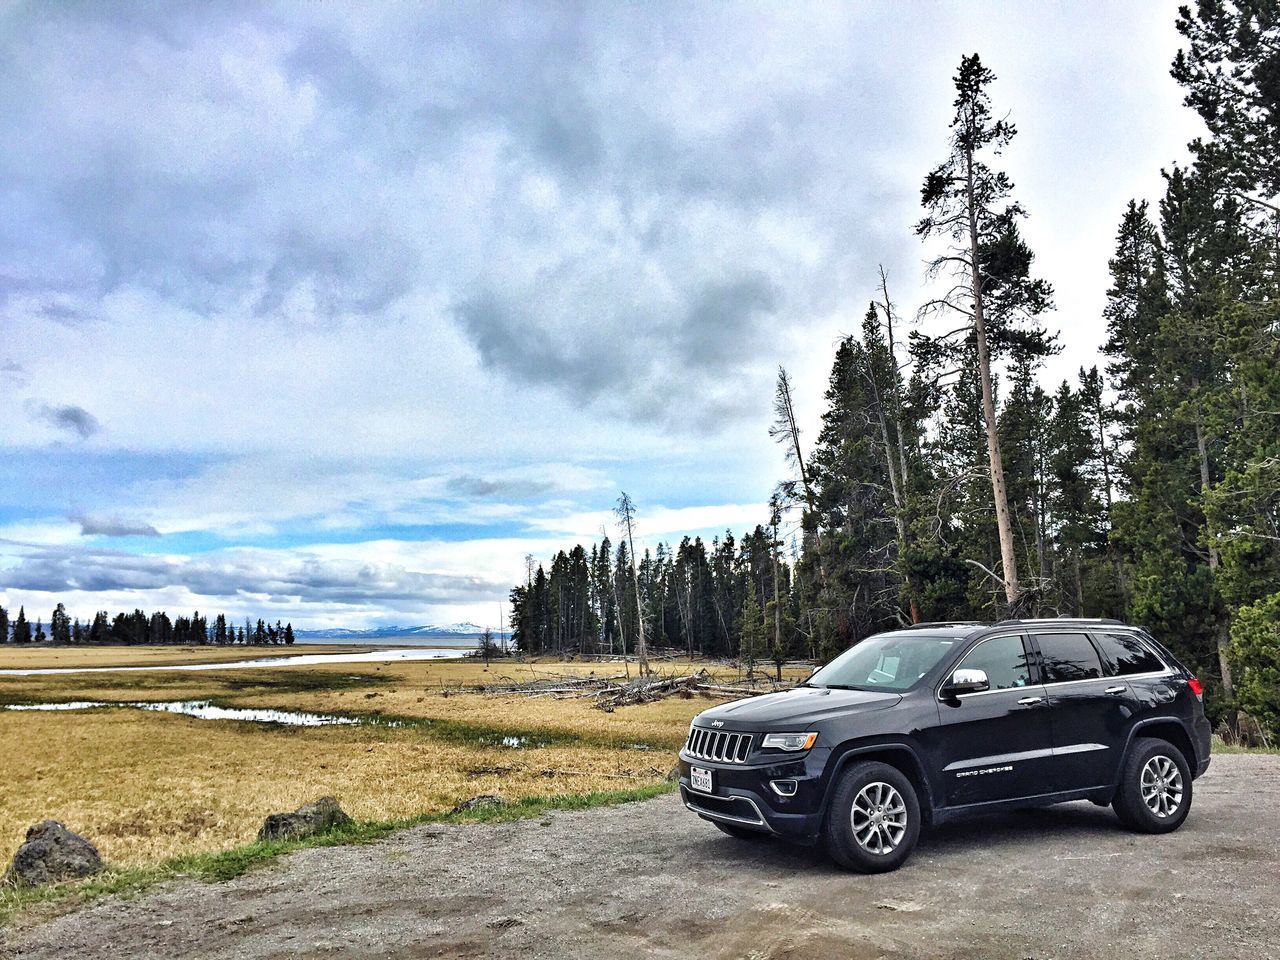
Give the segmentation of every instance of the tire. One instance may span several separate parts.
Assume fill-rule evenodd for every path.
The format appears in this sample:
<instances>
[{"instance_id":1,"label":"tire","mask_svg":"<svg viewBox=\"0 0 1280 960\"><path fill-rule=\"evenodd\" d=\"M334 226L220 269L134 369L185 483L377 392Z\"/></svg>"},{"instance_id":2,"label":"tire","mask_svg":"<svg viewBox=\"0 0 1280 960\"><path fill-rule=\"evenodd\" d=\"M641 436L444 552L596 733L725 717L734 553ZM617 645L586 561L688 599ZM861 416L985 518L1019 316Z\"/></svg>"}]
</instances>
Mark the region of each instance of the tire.
<instances>
[{"instance_id":1,"label":"tire","mask_svg":"<svg viewBox=\"0 0 1280 960\"><path fill-rule=\"evenodd\" d=\"M765 832L718 821L713 821L714 825L721 831L727 835L740 840L760 842L770 839L771 835Z\"/></svg>"},{"instance_id":2,"label":"tire","mask_svg":"<svg viewBox=\"0 0 1280 960\"><path fill-rule=\"evenodd\" d=\"M1168 741L1152 738L1138 738L1133 743L1123 765L1119 787L1112 805L1118 818L1125 827L1136 832L1157 834L1171 832L1179 828L1186 819L1192 803L1192 779L1189 766L1181 751Z\"/></svg>"},{"instance_id":3,"label":"tire","mask_svg":"<svg viewBox=\"0 0 1280 960\"><path fill-rule=\"evenodd\" d=\"M882 762L866 762L853 765L845 771L833 794L824 829L824 838L828 852L840 866L863 873L877 873L895 870L909 858L920 836L921 814L916 791L906 776L896 768Z\"/></svg>"}]
</instances>

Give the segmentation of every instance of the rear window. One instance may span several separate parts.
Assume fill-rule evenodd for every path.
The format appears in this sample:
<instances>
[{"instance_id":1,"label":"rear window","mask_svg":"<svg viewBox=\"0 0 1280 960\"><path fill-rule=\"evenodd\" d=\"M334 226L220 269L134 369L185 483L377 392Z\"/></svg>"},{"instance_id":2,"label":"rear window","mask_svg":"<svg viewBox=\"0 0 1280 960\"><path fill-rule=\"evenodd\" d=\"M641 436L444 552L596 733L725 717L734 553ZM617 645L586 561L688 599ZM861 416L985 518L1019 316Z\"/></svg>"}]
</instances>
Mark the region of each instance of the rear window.
<instances>
[{"instance_id":1,"label":"rear window","mask_svg":"<svg viewBox=\"0 0 1280 960\"><path fill-rule=\"evenodd\" d=\"M1041 651L1045 673L1044 681L1048 683L1084 680L1103 677L1102 665L1097 652L1087 635L1082 633L1059 633L1055 634L1039 634L1036 638Z\"/></svg>"},{"instance_id":2,"label":"rear window","mask_svg":"<svg viewBox=\"0 0 1280 960\"><path fill-rule=\"evenodd\" d=\"M1104 655L1114 667L1113 675L1128 675L1162 671L1166 668L1159 658L1144 645L1136 635L1117 633L1100 633L1095 636Z\"/></svg>"}]
</instances>

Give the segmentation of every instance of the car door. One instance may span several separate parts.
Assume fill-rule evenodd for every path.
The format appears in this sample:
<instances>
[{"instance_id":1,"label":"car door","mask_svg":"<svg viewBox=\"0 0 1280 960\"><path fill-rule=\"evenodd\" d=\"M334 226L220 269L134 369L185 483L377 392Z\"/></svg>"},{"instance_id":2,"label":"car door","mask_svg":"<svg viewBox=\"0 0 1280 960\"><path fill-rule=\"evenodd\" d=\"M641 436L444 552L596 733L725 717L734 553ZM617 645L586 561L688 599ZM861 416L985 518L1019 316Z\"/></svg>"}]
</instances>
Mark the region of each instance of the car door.
<instances>
[{"instance_id":1,"label":"car door","mask_svg":"<svg viewBox=\"0 0 1280 960\"><path fill-rule=\"evenodd\" d=\"M989 802L1032 796L1052 789L1046 786L1051 756L1051 736L1045 692L1034 676L1031 652L1020 633L984 638L966 652L954 669L979 669L985 672L991 687L987 691L948 698L939 695L940 724L936 732L936 752L948 806Z\"/></svg>"},{"instance_id":2,"label":"car door","mask_svg":"<svg viewBox=\"0 0 1280 960\"><path fill-rule=\"evenodd\" d=\"M1033 636L1048 697L1053 747L1053 779L1057 790L1066 792L1114 783L1125 742L1128 720L1134 713L1133 699L1129 684L1121 677L1111 676L1096 646L1086 631L1039 632Z\"/></svg>"}]
</instances>

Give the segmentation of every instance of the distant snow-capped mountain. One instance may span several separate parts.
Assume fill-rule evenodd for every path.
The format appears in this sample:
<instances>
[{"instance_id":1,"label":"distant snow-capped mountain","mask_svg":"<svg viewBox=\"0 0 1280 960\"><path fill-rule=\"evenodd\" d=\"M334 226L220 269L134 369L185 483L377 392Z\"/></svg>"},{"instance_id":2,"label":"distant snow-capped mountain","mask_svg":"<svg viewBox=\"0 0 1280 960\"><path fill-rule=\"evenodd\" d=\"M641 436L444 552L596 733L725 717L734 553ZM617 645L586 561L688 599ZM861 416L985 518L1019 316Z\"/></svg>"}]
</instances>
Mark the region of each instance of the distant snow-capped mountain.
<instances>
[{"instance_id":1,"label":"distant snow-capped mountain","mask_svg":"<svg viewBox=\"0 0 1280 960\"><path fill-rule=\"evenodd\" d=\"M327 638L365 639L399 637L420 637L424 638L455 637L474 637L482 633L484 628L474 623L455 623L442 625L397 626L377 627L358 629L344 628L300 629L295 631L295 636L301 640Z\"/></svg>"}]
</instances>

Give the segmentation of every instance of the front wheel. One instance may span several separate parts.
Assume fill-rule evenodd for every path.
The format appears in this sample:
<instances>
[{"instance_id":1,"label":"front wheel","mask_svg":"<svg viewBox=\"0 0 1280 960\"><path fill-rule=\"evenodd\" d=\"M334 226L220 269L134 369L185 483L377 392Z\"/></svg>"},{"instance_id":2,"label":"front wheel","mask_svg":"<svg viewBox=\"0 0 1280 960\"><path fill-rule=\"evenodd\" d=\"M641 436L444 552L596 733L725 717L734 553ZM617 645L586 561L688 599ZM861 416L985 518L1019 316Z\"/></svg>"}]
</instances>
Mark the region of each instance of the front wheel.
<instances>
[{"instance_id":1,"label":"front wheel","mask_svg":"<svg viewBox=\"0 0 1280 960\"><path fill-rule=\"evenodd\" d=\"M884 872L896 869L908 859L918 840L921 822L920 807L915 789L905 775L896 768L882 762L868 762L855 765L844 773L834 792L825 827L826 846L833 859L846 868L866 873Z\"/></svg>"},{"instance_id":2,"label":"front wheel","mask_svg":"<svg viewBox=\"0 0 1280 960\"><path fill-rule=\"evenodd\" d=\"M1135 741L1123 766L1120 785L1113 803L1114 810L1123 824L1132 830L1148 833L1165 833L1178 829L1187 817L1192 801L1192 779L1187 761L1180 750L1167 741L1153 738L1142 738Z\"/></svg>"}]
</instances>

